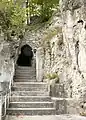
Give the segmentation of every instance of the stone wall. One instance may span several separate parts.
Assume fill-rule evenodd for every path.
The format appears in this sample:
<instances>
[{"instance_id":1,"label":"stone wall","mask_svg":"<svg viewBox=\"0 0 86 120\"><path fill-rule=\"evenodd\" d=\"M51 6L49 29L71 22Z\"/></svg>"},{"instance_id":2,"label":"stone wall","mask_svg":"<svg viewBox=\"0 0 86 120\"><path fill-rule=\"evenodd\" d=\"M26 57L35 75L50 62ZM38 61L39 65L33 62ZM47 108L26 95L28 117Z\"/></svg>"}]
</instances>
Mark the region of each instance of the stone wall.
<instances>
[{"instance_id":1,"label":"stone wall","mask_svg":"<svg viewBox=\"0 0 86 120\"><path fill-rule=\"evenodd\" d=\"M30 45L33 49L39 50L40 47L43 51L39 52L42 54L40 56L35 59L38 61L42 60L40 61L42 62L41 67L43 69L36 72L41 75L41 80L48 73L56 72L59 76L60 81L59 82L64 85L64 90L66 94L66 97L71 98L77 99L81 101L82 100L85 104L86 95L85 90L86 92L86 86L85 88L86 82L86 67L85 69L86 63L86 14L86 4L85 0L60 0L60 11L59 11L53 15L51 19L46 24L42 24L31 26L30 26L28 31L26 33L24 39L20 45L20 41L14 41L9 43L7 42L0 42L0 74L1 72L0 79L2 81L9 80L10 77L13 76L14 70L14 64L18 56L18 51L22 46L26 44ZM37 69L38 70L39 69L39 65L38 64Z\"/></svg>"},{"instance_id":2,"label":"stone wall","mask_svg":"<svg viewBox=\"0 0 86 120\"><path fill-rule=\"evenodd\" d=\"M60 21L58 25L55 21L52 28L52 24L49 29L53 29L54 26L57 30L57 34L52 37L48 43L48 46L46 47L45 54L44 69L46 74L46 70L48 72L58 72L59 78L60 78L60 82L64 84L66 93L67 93L67 97L70 97L78 99L80 98L85 99L86 94L85 96L86 75L86 67L85 69L86 63L86 39L86 13L85 15L86 9L86 4L85 0L84 1L76 0L62 0L64 1L60 1L60 7L61 13L57 21L61 20Z\"/></svg>"},{"instance_id":3,"label":"stone wall","mask_svg":"<svg viewBox=\"0 0 86 120\"><path fill-rule=\"evenodd\" d=\"M84 104L86 103L85 99L86 99L86 76L86 67L85 69L86 63L86 4L85 0L60 0L60 8L61 14L58 16L54 16L51 20L55 22L51 22L53 23L47 28L48 33L44 34L43 40L45 39L44 43L43 41L44 47L44 77L46 73L48 73L57 72L59 76L61 85L62 84L64 84L64 88L67 96L65 97L77 99L79 103L79 107L81 101L85 103ZM57 29L57 33L56 34L52 34L52 37L51 34L54 30ZM56 21L53 20L56 19ZM51 30L52 32L50 32ZM48 39L49 37L49 41Z\"/></svg>"},{"instance_id":4,"label":"stone wall","mask_svg":"<svg viewBox=\"0 0 86 120\"><path fill-rule=\"evenodd\" d=\"M44 75L45 77L45 73L49 73L47 72L51 71L51 69L53 66L54 64L54 67L57 62L56 60L57 56L56 58L57 54L58 54L57 49L58 48L56 48L55 53L54 53L54 47L55 49L54 45L57 46L57 44L61 44L57 42L60 40L57 41L58 37L62 40L62 30L60 26L61 26L61 18L59 17L60 15L60 13L55 12L51 19L48 22L39 24L33 26L33 25L28 27L28 31L26 33L24 37L24 40L22 42L21 47L26 44L27 44L31 46L33 50L36 49L37 53L36 61L38 62L38 60L39 62L41 57L41 60L43 63L44 64L38 63L42 65L35 64L37 65L36 68L37 74L41 74L39 75L42 82ZM38 55L38 54L40 47L41 49L40 53L42 54ZM58 36L57 36L57 32L61 34L58 34ZM53 59L55 59L56 62L55 63ZM40 66L41 68L38 67ZM54 54L55 54L55 55L54 57Z\"/></svg>"},{"instance_id":5,"label":"stone wall","mask_svg":"<svg viewBox=\"0 0 86 120\"><path fill-rule=\"evenodd\" d=\"M4 83L7 82L10 84L10 81L13 81L13 78L15 70L15 65L17 57L18 48L20 41L14 38L13 40L8 42L6 41L4 41L4 36L0 36L0 87L1 85L1 83L4 82ZM0 88L1 91L1 87Z\"/></svg>"},{"instance_id":6,"label":"stone wall","mask_svg":"<svg viewBox=\"0 0 86 120\"><path fill-rule=\"evenodd\" d=\"M86 8L85 0L83 1L78 0L68 1L67 0L62 2L61 3L62 16L63 24L62 30L63 32L63 37L66 53L66 58L68 62L68 68L65 64L65 69L62 71L64 71L63 78L66 78L62 80L66 82L66 85L68 81L69 87L72 93L72 97L79 98L83 97L85 93L84 94L86 82L85 80L86 78L86 67L85 69L86 63L86 44L85 46L86 32L85 25L86 23L85 18L86 20L86 16L85 12L86 12L85 6ZM68 88L68 85L67 86Z\"/></svg>"}]
</instances>

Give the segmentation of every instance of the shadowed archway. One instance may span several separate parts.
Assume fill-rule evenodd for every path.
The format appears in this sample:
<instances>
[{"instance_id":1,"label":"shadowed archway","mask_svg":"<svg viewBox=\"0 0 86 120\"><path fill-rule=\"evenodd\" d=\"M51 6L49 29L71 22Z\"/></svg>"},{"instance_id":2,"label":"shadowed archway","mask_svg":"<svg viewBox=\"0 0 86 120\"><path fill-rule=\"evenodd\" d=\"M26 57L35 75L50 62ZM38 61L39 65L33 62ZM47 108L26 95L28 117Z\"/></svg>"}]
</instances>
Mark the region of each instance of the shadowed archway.
<instances>
[{"instance_id":1,"label":"shadowed archway","mask_svg":"<svg viewBox=\"0 0 86 120\"><path fill-rule=\"evenodd\" d=\"M28 45L27 44L25 45L21 48L21 53L18 58L17 63L19 66L32 66L32 61L33 55L32 48Z\"/></svg>"}]
</instances>

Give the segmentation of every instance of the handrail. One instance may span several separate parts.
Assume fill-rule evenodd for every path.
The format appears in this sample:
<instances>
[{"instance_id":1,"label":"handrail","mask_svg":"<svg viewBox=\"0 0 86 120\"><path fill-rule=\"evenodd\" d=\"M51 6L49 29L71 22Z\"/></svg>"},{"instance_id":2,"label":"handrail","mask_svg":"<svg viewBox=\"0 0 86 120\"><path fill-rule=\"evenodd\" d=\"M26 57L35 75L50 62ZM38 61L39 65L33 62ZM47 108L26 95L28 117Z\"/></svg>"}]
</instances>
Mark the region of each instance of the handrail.
<instances>
[{"instance_id":1,"label":"handrail","mask_svg":"<svg viewBox=\"0 0 86 120\"><path fill-rule=\"evenodd\" d=\"M10 93L10 89L6 89L5 91L0 91L0 100L1 98L0 106L1 114L0 112L1 116L0 114L0 120L2 120L2 118L6 116L6 110L9 104L9 99ZM4 111L4 115L2 115L2 105L5 104Z\"/></svg>"}]
</instances>

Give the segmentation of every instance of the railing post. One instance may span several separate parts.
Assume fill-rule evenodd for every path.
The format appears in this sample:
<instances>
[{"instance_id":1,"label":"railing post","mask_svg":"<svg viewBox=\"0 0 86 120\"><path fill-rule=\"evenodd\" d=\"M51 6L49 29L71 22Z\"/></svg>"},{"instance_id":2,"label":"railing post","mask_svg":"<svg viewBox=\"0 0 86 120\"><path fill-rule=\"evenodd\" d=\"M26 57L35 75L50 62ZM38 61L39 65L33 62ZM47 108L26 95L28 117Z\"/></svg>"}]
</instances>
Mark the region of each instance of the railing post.
<instances>
[{"instance_id":1,"label":"railing post","mask_svg":"<svg viewBox=\"0 0 86 120\"><path fill-rule=\"evenodd\" d=\"M1 95L0 104L0 120L2 120L2 97Z\"/></svg>"},{"instance_id":2,"label":"railing post","mask_svg":"<svg viewBox=\"0 0 86 120\"><path fill-rule=\"evenodd\" d=\"M4 115L6 115L6 110L7 106L6 108L7 104L7 95L5 95L5 111Z\"/></svg>"},{"instance_id":3,"label":"railing post","mask_svg":"<svg viewBox=\"0 0 86 120\"><path fill-rule=\"evenodd\" d=\"M10 94L12 93L8 93L7 98L7 109L9 106Z\"/></svg>"}]
</instances>

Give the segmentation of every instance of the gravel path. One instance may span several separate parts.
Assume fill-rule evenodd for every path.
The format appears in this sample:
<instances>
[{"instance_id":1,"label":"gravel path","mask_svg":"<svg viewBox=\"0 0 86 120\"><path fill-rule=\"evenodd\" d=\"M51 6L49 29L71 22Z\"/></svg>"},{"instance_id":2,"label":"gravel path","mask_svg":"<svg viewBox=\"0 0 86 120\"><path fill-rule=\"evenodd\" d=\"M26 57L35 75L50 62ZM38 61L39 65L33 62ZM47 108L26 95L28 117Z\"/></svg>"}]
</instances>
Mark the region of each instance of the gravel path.
<instances>
[{"instance_id":1,"label":"gravel path","mask_svg":"<svg viewBox=\"0 0 86 120\"><path fill-rule=\"evenodd\" d=\"M15 116L17 117L13 116L8 116L7 115L6 120L86 120L86 117L84 117L76 115L52 115L54 116L50 115L52 116Z\"/></svg>"}]
</instances>

